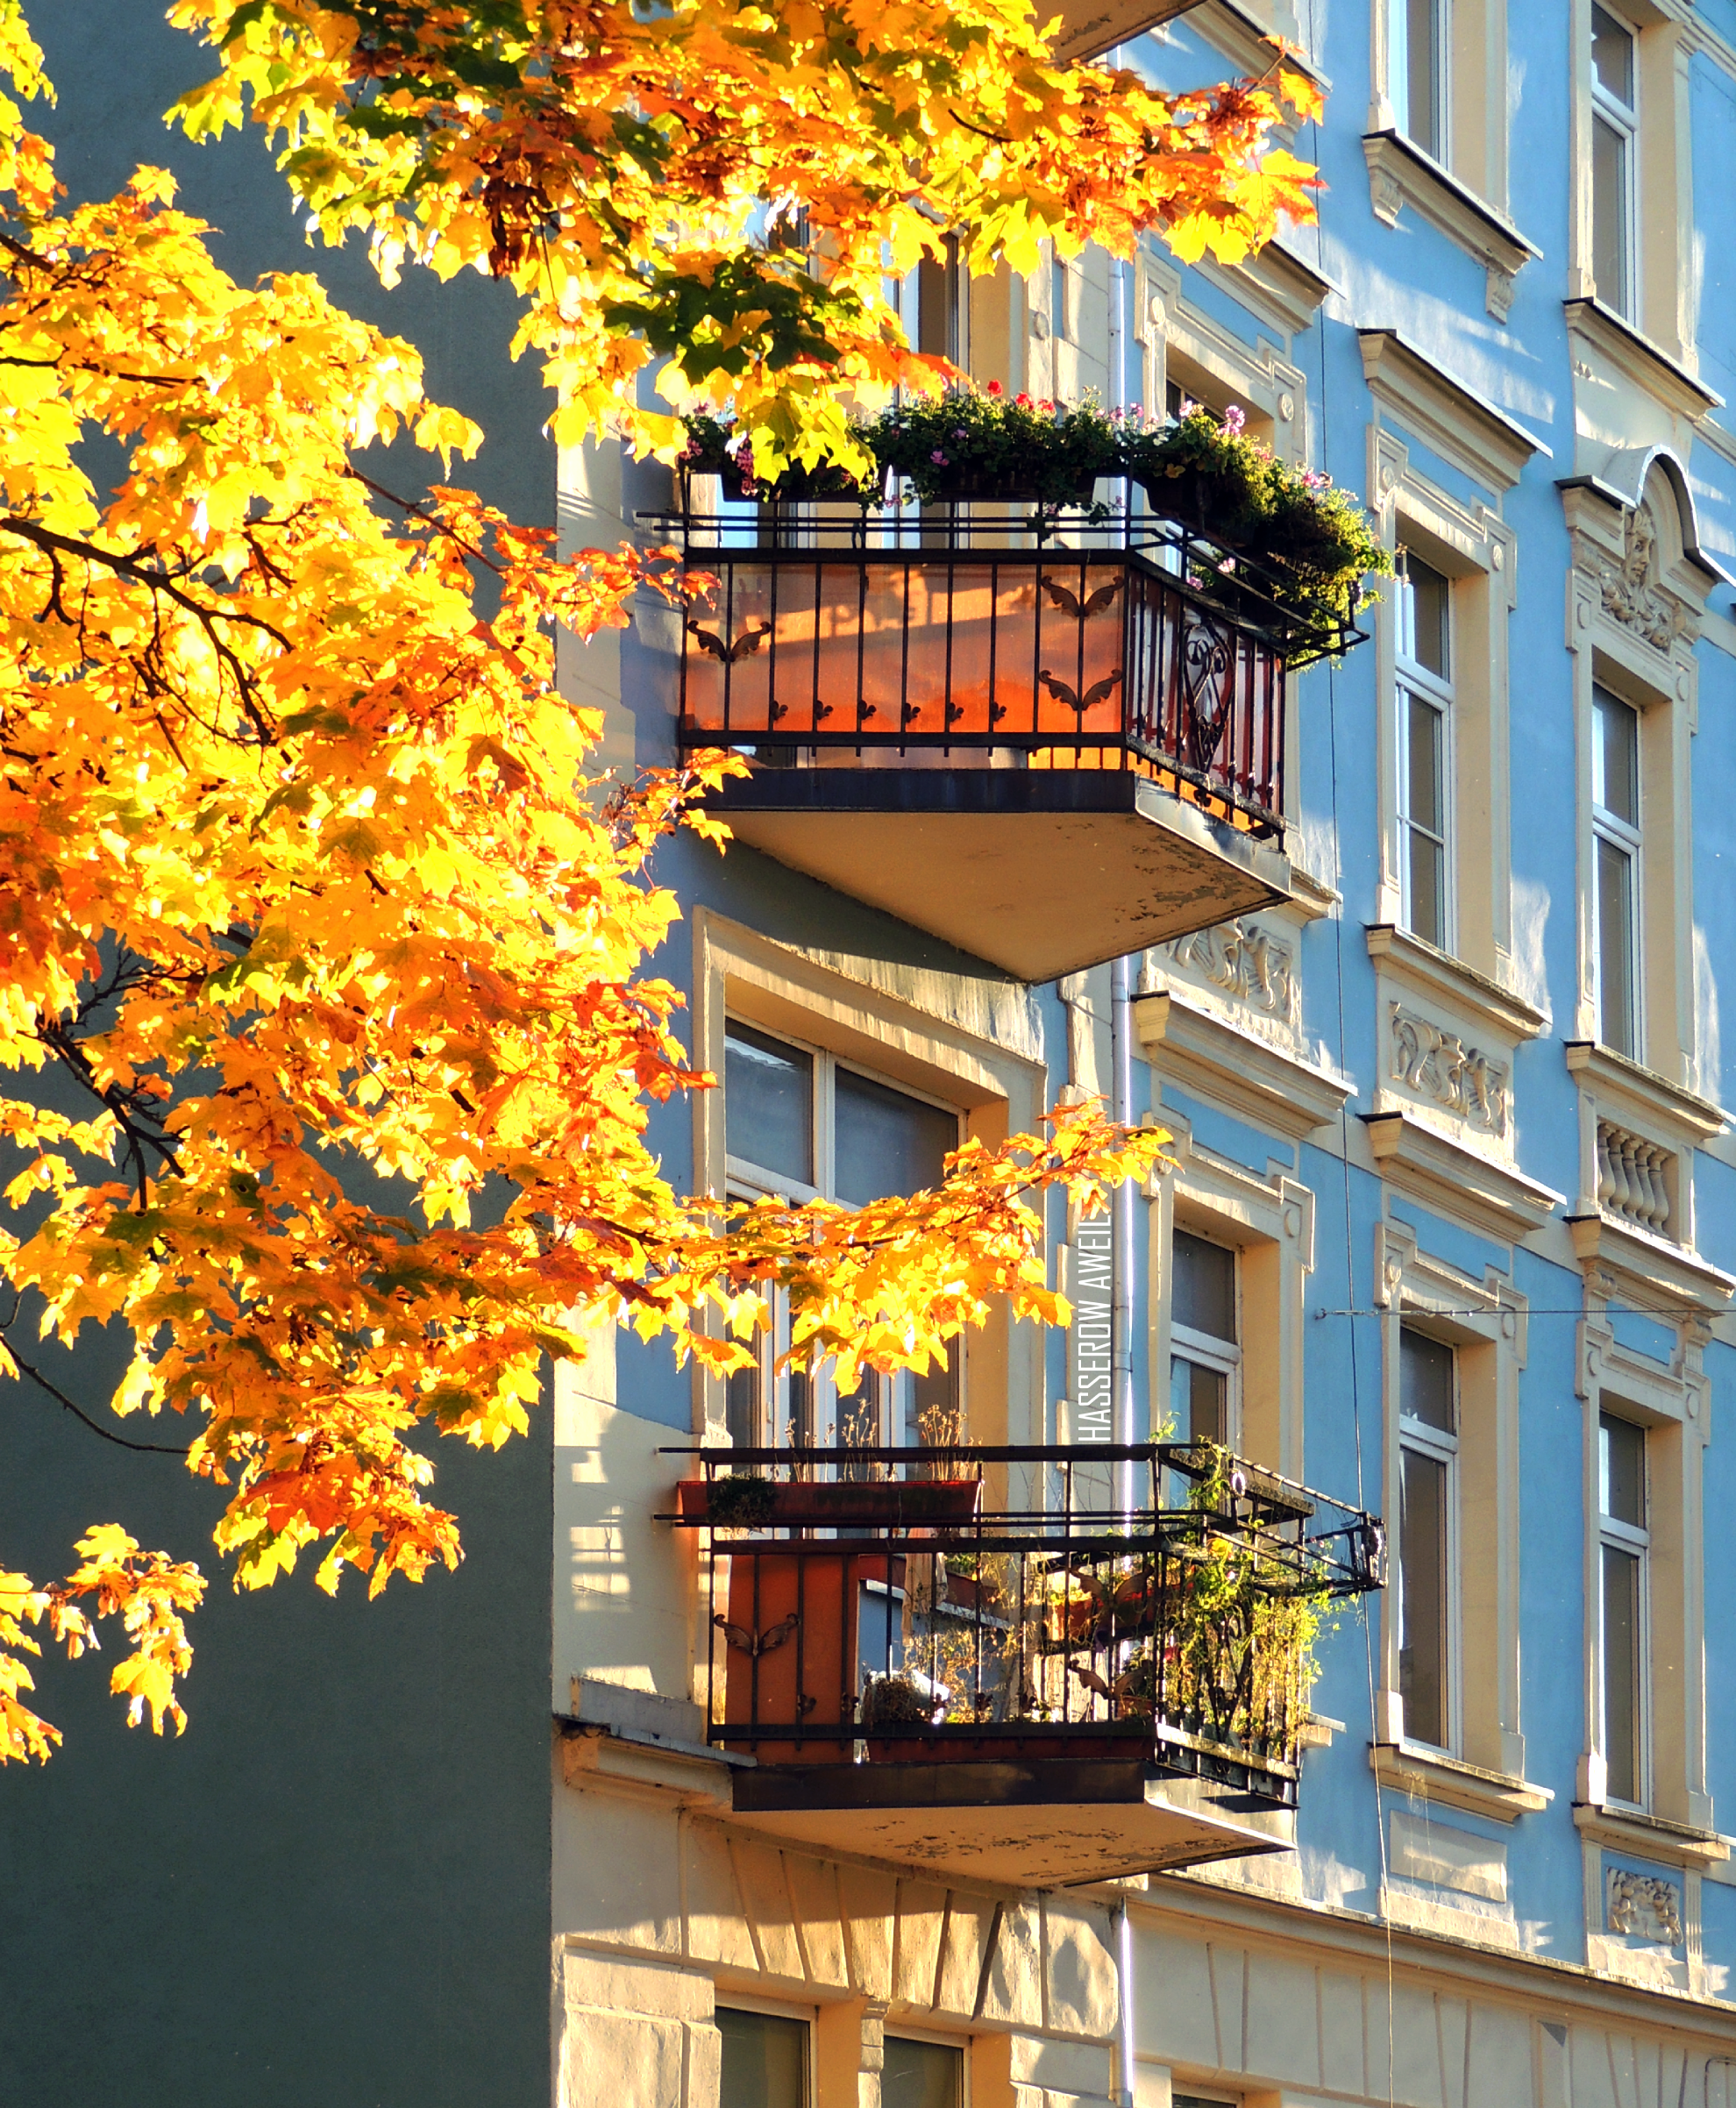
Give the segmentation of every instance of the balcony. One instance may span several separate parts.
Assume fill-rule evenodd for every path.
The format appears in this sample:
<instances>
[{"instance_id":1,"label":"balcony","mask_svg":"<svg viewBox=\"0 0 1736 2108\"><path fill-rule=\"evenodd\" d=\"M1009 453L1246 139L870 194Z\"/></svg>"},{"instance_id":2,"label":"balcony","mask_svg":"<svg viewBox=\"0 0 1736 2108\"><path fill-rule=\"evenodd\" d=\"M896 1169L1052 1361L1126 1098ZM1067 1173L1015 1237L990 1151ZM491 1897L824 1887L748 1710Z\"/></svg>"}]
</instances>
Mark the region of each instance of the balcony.
<instances>
[{"instance_id":1,"label":"balcony","mask_svg":"<svg viewBox=\"0 0 1736 2108\"><path fill-rule=\"evenodd\" d=\"M1156 528L1113 546L1087 528L1074 538L1103 546L1014 545L1021 522L920 531L867 528L812 548L708 546L724 526L686 519L689 560L717 582L684 621L679 716L682 750L728 747L757 765L715 802L739 840L1029 982L1038 982L1216 923L1289 894L1283 837L1285 670L1354 641L1355 631L1319 636L1296 623L1245 562L1237 566L1180 528Z\"/></svg>"},{"instance_id":2,"label":"balcony","mask_svg":"<svg viewBox=\"0 0 1736 2108\"><path fill-rule=\"evenodd\" d=\"M1309 1677L1307 1647L1323 1601L1380 1585L1382 1533L1372 1519L1206 1448L1159 1446L929 1449L854 1449L692 1451L701 1474L681 1481L672 1523L704 1533L708 1630L705 1706L709 1741L731 1755L736 1819L778 1835L1023 1885L1064 1884L1277 1849L1292 1841Z\"/></svg>"}]
</instances>

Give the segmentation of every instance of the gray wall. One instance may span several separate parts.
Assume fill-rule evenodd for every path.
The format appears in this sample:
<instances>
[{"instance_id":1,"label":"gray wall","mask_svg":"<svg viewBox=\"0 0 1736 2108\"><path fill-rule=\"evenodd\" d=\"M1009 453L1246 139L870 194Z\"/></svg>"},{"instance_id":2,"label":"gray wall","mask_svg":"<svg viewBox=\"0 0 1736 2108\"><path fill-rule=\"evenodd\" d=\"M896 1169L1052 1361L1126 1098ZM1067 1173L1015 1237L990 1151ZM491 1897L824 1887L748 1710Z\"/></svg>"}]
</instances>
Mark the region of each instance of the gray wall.
<instances>
[{"instance_id":1,"label":"gray wall","mask_svg":"<svg viewBox=\"0 0 1736 2108\"><path fill-rule=\"evenodd\" d=\"M39 1392L1 1388L0 1563L42 1576L66 1570L72 1539L95 1520L119 1520L142 1542L199 1561L213 1586L192 1628L196 1649L183 1738L128 1731L105 1684L118 1643L81 1664L45 1663L39 1678L40 1708L66 1731L67 1746L46 1769L0 1774L0 2099L125 2102L127 2108L347 2108L544 2102L548 2088L550 1428L490 1456L440 1445L436 1496L462 1517L467 1562L370 1604L353 1574L334 1603L312 1587L312 1565L269 1592L238 1598L209 1540L219 1498L171 1458L135 1456L98 1440ZM433 392L478 418L490 436L476 464L453 473L527 524L554 523L554 459L539 431L550 407L534 367L507 363L512 299L479 279L444 288L424 278L384 295L359 254L306 248L282 185L254 137L194 150L158 122L173 96L211 71L210 57L139 0L37 0L32 12L61 100L34 120L55 139L74 197L107 195L142 160L174 167L185 206L220 226L219 259L244 281L268 268L318 269L339 302L419 345ZM98 1415L120 1363L98 1342L55 1372ZM402 487L436 471L407 446L390 465ZM127 1428L129 1435L185 1440L181 1429Z\"/></svg>"}]
</instances>

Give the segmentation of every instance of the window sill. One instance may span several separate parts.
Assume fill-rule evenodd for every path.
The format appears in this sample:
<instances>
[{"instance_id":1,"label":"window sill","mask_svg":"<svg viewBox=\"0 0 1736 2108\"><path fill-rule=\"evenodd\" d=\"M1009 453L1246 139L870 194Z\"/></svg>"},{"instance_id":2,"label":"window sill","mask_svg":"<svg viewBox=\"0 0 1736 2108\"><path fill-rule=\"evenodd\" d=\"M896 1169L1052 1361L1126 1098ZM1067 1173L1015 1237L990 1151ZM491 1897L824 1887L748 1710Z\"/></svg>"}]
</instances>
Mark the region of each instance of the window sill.
<instances>
[{"instance_id":1,"label":"window sill","mask_svg":"<svg viewBox=\"0 0 1736 2108\"><path fill-rule=\"evenodd\" d=\"M1563 304L1570 338L1576 336L1623 376L1669 410L1697 423L1722 404L1724 399L1703 385L1697 376L1606 303L1594 297L1569 298Z\"/></svg>"},{"instance_id":2,"label":"window sill","mask_svg":"<svg viewBox=\"0 0 1736 2108\"><path fill-rule=\"evenodd\" d=\"M1416 1113L1396 1107L1362 1115L1377 1173L1400 1192L1407 1193L1428 1207L1465 1222L1496 1243L1511 1243L1542 1227L1564 1197L1469 1142L1441 1131Z\"/></svg>"},{"instance_id":3,"label":"window sill","mask_svg":"<svg viewBox=\"0 0 1736 2108\"><path fill-rule=\"evenodd\" d=\"M1512 303L1517 274L1526 263L1542 254L1505 216L1489 205L1432 157L1396 131L1390 129L1364 135L1362 142L1370 175L1372 210L1386 225L1394 226L1406 204L1487 268L1486 305L1489 312L1505 324Z\"/></svg>"},{"instance_id":4,"label":"window sill","mask_svg":"<svg viewBox=\"0 0 1736 2108\"><path fill-rule=\"evenodd\" d=\"M1573 1807L1574 1825L1589 1841L1653 1859L1664 1859L1684 1867L1703 1868L1720 1865L1731 1859L1730 1843L1718 1834L1635 1811L1616 1809L1606 1805L1576 1803Z\"/></svg>"},{"instance_id":5,"label":"window sill","mask_svg":"<svg viewBox=\"0 0 1736 2108\"><path fill-rule=\"evenodd\" d=\"M1594 1089L1601 1107L1637 1116L1639 1122L1659 1130L1657 1138L1683 1149L1708 1143L1722 1133L1727 1120L1722 1108L1657 1072L1597 1042L1567 1041L1562 1049L1568 1071Z\"/></svg>"},{"instance_id":6,"label":"window sill","mask_svg":"<svg viewBox=\"0 0 1736 2108\"><path fill-rule=\"evenodd\" d=\"M1448 1002L1510 1043L1540 1036L1548 1028L1547 1016L1509 988L1394 923L1365 924L1365 940L1370 956L1387 976L1415 993Z\"/></svg>"},{"instance_id":7,"label":"window sill","mask_svg":"<svg viewBox=\"0 0 1736 2108\"><path fill-rule=\"evenodd\" d=\"M1426 1752L1408 1744L1375 1743L1370 1748L1370 1765L1378 1785L1505 1823L1514 1822L1520 1814L1543 1812L1553 1799L1553 1791L1509 1775L1484 1770L1437 1752Z\"/></svg>"},{"instance_id":8,"label":"window sill","mask_svg":"<svg viewBox=\"0 0 1736 2108\"><path fill-rule=\"evenodd\" d=\"M1714 1315L1736 1294L1736 1278L1711 1264L1689 1249L1603 1211L1594 1214L1573 1214L1565 1218L1576 1257L1583 1266L1597 1265L1613 1276L1618 1288L1629 1295L1636 1290L1661 1302L1693 1304Z\"/></svg>"}]
</instances>

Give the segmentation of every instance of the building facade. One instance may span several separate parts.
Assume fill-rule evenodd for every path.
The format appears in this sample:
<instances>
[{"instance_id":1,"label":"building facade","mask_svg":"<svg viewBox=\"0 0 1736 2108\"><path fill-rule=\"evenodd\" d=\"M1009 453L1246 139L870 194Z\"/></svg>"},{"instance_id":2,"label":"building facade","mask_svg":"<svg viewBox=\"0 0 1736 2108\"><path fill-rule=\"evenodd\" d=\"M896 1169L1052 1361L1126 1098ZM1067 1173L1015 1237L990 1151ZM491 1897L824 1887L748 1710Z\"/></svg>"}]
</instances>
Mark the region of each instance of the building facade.
<instances>
[{"instance_id":1,"label":"building facade","mask_svg":"<svg viewBox=\"0 0 1736 2108\"><path fill-rule=\"evenodd\" d=\"M1323 171L1320 219L1237 268L1094 255L965 288L928 266L904 290L912 336L1011 390L1223 410L1364 500L1400 564L1353 645L1234 709L1274 744L1254 769L1176 733L1134 740L1134 659L1097 661L1085 609L1101 589L1125 653L1136 590L1160 639L1188 633L1188 559L1076 524L1039 546L1019 523L729 508L694 535L737 599L565 651L569 693L604 709L608 762L627 771L725 737L762 764L728 802L736 844L669 844L658 868L685 908L665 960L718 1091L655 1111L652 1133L678 1185L862 1199L921 1186L961 1136L1018 1133L1069 1093L1116 1096L1171 1135L1170 1163L1123 1211L1117 1270L1098 1230L1050 1214L1056 1271L1085 1321L1071 1338L990 1325L943 1378L836 1392L778 1370L708 1380L624 1336L552 1378L552 1442L479 1490L473 1564L338 1634L324 1606L211 1617L210 1699L184 1743L146 1749L90 1719L45 1787L6 1782L11 1885L41 1921L118 1923L100 1991L78 1987L68 1937L12 1957L4 2055L25 2097L258 2100L520 2101L550 2082L564 2108L1263 2108L1329 2102L1424 2108L1725 2108L1736 2093L1736 1535L1718 1525L1736 1459L1718 1413L1736 1371L1736 1163L1718 988L1736 950L1736 279L1720 246L1736 163L1736 7L1730 1L1206 0L1116 46L1120 61L1176 88L1265 69L1276 32L1329 97L1293 146ZM1255 1563L1333 1511L1384 1520L1386 1586L1348 1535L1306 1713L1271 1761L1111 1762L1100 1648L1032 1699L1061 1741L881 1765L905 1781L873 1798L868 1690L953 1618L1019 1630L967 1561L809 1531L824 1559L694 1525L741 1449L917 1445L940 1428L982 1446L1000 1550L1023 1573L1119 1497L1101 1435L1225 1444L1247 1467L1219 1535ZM569 546L668 532L669 475L603 450L553 459L528 401L491 422L498 473L552 496ZM898 662L879 737L858 672L849 738L817 668L872 636ZM1131 1428L1101 1419L1114 1273L1130 1300ZM1006 736L986 632L1026 652L1030 723ZM829 1714L794 1663L829 1615L845 1691ZM1094 766L1081 766L1088 673L1121 686ZM1035 608L1076 627L1073 678L1017 626ZM454 354L452 393L491 388L481 330ZM53 1501L17 1492L7 1525L67 1534ZM82 0L68 13L122 49L127 12ZM234 1983L232 1998L190 2000L184 1958ZM260 168L237 217L281 208ZM94 161L104 118L68 96Z\"/></svg>"}]
</instances>

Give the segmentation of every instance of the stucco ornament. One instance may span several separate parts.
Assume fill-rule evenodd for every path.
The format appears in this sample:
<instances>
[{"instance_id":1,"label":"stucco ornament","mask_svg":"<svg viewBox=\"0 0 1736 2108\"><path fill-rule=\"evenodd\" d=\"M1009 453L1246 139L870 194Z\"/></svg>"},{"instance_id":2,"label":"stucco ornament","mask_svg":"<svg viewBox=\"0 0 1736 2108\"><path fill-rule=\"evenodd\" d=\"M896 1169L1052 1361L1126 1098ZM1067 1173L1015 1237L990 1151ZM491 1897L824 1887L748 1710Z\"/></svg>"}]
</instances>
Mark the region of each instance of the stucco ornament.
<instances>
[{"instance_id":1,"label":"stucco ornament","mask_svg":"<svg viewBox=\"0 0 1736 2108\"><path fill-rule=\"evenodd\" d=\"M1610 1933L1647 1940L1673 1948L1683 1945L1680 1888L1676 1883L1661 1877L1645 1877L1626 1869L1611 1868L1607 1874L1606 1922Z\"/></svg>"},{"instance_id":2,"label":"stucco ornament","mask_svg":"<svg viewBox=\"0 0 1736 2108\"><path fill-rule=\"evenodd\" d=\"M1169 948L1177 965L1193 970L1248 1007L1293 1027L1299 1022L1300 994L1291 951L1258 925L1240 919L1177 939Z\"/></svg>"},{"instance_id":3,"label":"stucco ornament","mask_svg":"<svg viewBox=\"0 0 1736 2108\"><path fill-rule=\"evenodd\" d=\"M1619 565L1604 559L1599 568L1601 602L1606 613L1659 650L1668 651L1678 637L1687 634L1690 625L1686 611L1660 587L1658 574L1657 530L1649 509L1642 505L1626 513L1624 551Z\"/></svg>"},{"instance_id":4,"label":"stucco ornament","mask_svg":"<svg viewBox=\"0 0 1736 2108\"><path fill-rule=\"evenodd\" d=\"M1470 1125L1499 1138L1506 1134L1508 1110L1508 1069L1432 1022L1396 1004L1391 1006L1391 1072L1395 1079L1427 1097Z\"/></svg>"}]
</instances>

